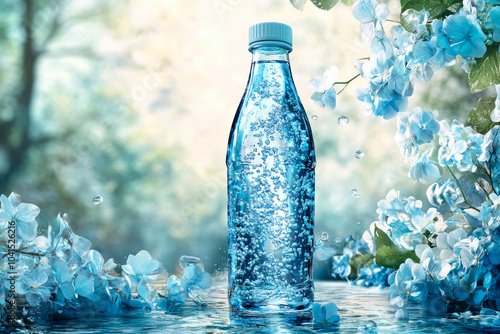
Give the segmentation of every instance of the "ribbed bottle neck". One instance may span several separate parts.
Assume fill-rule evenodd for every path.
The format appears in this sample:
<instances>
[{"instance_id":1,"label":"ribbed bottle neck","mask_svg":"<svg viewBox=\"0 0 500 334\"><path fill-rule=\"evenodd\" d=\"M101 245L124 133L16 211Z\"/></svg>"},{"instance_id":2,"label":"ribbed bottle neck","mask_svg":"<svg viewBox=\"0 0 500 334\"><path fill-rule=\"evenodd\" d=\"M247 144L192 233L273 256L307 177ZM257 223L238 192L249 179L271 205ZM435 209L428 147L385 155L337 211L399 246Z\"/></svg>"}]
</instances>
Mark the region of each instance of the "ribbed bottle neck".
<instances>
[{"instance_id":1,"label":"ribbed bottle neck","mask_svg":"<svg viewBox=\"0 0 500 334\"><path fill-rule=\"evenodd\" d=\"M278 47L262 47L252 50L252 63L261 62L285 62L289 63L289 53L290 51L284 48Z\"/></svg>"}]
</instances>

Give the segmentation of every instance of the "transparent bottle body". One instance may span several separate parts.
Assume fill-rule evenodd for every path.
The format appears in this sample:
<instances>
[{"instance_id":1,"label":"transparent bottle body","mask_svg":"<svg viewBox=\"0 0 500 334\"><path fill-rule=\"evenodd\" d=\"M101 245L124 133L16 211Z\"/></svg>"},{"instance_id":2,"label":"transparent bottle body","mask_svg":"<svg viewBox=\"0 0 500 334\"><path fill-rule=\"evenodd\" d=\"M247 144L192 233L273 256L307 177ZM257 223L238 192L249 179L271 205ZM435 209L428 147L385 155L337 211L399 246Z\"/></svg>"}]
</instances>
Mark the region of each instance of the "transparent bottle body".
<instances>
[{"instance_id":1,"label":"transparent bottle body","mask_svg":"<svg viewBox=\"0 0 500 334\"><path fill-rule=\"evenodd\" d=\"M228 296L230 305L233 309L254 311L281 311L307 309L313 305L314 289L312 277L314 209L314 182L315 155L312 134L306 114L295 89L288 60L288 50L276 47L262 47L253 51L251 70L247 88L238 108L231 130L227 152L228 182L228 251L229 283Z\"/></svg>"}]
</instances>

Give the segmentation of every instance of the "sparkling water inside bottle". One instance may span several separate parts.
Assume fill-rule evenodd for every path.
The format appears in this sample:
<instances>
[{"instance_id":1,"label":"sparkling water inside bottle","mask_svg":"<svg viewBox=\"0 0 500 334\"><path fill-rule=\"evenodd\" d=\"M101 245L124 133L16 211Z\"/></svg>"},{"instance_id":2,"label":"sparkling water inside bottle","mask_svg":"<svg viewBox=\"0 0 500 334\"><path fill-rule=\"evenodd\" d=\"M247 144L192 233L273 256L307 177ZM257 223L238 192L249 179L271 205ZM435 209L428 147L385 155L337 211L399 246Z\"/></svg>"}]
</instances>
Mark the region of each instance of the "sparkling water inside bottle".
<instances>
[{"instance_id":1,"label":"sparkling water inside bottle","mask_svg":"<svg viewBox=\"0 0 500 334\"><path fill-rule=\"evenodd\" d=\"M255 51L248 86L234 120L229 142L227 159L228 180L229 300L232 309L259 311L276 311L306 309L312 306L314 294L312 277L314 206L314 179L315 157L311 130L305 113L294 86L288 62L288 53L279 47Z\"/></svg>"}]
</instances>

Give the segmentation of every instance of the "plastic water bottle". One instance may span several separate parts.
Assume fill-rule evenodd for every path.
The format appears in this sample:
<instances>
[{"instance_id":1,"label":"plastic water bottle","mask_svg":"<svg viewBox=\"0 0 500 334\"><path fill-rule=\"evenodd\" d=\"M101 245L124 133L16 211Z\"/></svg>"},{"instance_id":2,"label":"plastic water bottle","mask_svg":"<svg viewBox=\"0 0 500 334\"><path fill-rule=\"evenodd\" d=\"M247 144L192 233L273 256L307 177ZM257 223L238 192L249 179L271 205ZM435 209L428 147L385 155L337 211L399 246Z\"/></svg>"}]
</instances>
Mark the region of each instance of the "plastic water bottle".
<instances>
[{"instance_id":1,"label":"plastic water bottle","mask_svg":"<svg viewBox=\"0 0 500 334\"><path fill-rule=\"evenodd\" d=\"M252 61L248 83L232 124L227 151L228 183L228 250L229 279L228 298L232 310L267 311L281 311L306 309L312 306L314 295L312 268L314 239L313 232L314 221L315 153L311 128L293 82L289 61L289 54L292 50L292 30L286 24L267 22L251 26L249 33L249 50L252 54Z\"/></svg>"}]
</instances>

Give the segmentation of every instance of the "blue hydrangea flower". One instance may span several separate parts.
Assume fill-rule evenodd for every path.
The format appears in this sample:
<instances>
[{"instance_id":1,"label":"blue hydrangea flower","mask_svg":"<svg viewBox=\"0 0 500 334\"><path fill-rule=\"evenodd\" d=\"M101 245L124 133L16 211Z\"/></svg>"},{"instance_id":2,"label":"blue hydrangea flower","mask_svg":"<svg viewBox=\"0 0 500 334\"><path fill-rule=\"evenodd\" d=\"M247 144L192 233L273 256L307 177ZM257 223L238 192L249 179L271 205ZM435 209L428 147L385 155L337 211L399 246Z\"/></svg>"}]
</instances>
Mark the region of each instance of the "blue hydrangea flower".
<instances>
[{"instance_id":1,"label":"blue hydrangea flower","mask_svg":"<svg viewBox=\"0 0 500 334\"><path fill-rule=\"evenodd\" d=\"M459 164L464 157L467 149L467 143L463 139L457 140L452 136L450 136L448 142L440 147L438 153L438 160L440 165L444 167L448 166L451 167Z\"/></svg>"},{"instance_id":2,"label":"blue hydrangea flower","mask_svg":"<svg viewBox=\"0 0 500 334\"><path fill-rule=\"evenodd\" d=\"M396 25L391 28L392 44L394 48L394 57L400 59L401 59L405 62L409 62L413 57L413 47L418 40L417 35L409 32L404 29L401 25Z\"/></svg>"},{"instance_id":3,"label":"blue hydrangea flower","mask_svg":"<svg viewBox=\"0 0 500 334\"><path fill-rule=\"evenodd\" d=\"M18 293L25 294L28 302L31 306L38 306L40 303L49 299L51 295L51 292L49 287L45 285L47 283L48 277L43 269L36 269L21 276Z\"/></svg>"},{"instance_id":4,"label":"blue hydrangea flower","mask_svg":"<svg viewBox=\"0 0 500 334\"><path fill-rule=\"evenodd\" d=\"M379 52L383 52L386 56L387 58L391 58L393 55L393 47L390 41L386 36L383 30L377 30L373 39L370 46L370 50L371 50L373 54L378 54Z\"/></svg>"},{"instance_id":5,"label":"blue hydrangea flower","mask_svg":"<svg viewBox=\"0 0 500 334\"><path fill-rule=\"evenodd\" d=\"M385 221L389 217L396 216L397 212L404 211L405 205L399 197L399 192L393 189L391 189L386 196L386 199L380 200L377 204L377 212L379 215L379 221Z\"/></svg>"},{"instance_id":6,"label":"blue hydrangea flower","mask_svg":"<svg viewBox=\"0 0 500 334\"><path fill-rule=\"evenodd\" d=\"M99 251L93 250L88 251L88 260L87 267L90 272L94 275L111 279L115 278L111 275L111 273L115 274L113 270L117 267L117 265L112 258L105 262L102 256Z\"/></svg>"},{"instance_id":7,"label":"blue hydrangea flower","mask_svg":"<svg viewBox=\"0 0 500 334\"><path fill-rule=\"evenodd\" d=\"M442 66L446 66L453 65L456 61L456 57L448 52L450 42L448 38L444 33L442 20L434 20L431 25L432 34L430 41L432 45L436 48L436 52L433 56L428 62L431 67L435 71L439 70Z\"/></svg>"},{"instance_id":8,"label":"blue hydrangea flower","mask_svg":"<svg viewBox=\"0 0 500 334\"><path fill-rule=\"evenodd\" d=\"M441 176L439 169L434 161L428 159L432 153L432 148L427 149L420 157L412 166L409 172L409 176L416 182L419 181L422 183L429 183L434 181L440 178Z\"/></svg>"},{"instance_id":9,"label":"blue hydrangea flower","mask_svg":"<svg viewBox=\"0 0 500 334\"><path fill-rule=\"evenodd\" d=\"M155 280L157 276L156 275L160 268L160 263L156 260L153 259L149 252L142 250L135 255L130 254L127 259L127 264L122 266L123 272L128 275L133 285L137 285L143 278L149 281Z\"/></svg>"},{"instance_id":10,"label":"blue hydrangea flower","mask_svg":"<svg viewBox=\"0 0 500 334\"><path fill-rule=\"evenodd\" d=\"M434 251L431 247L426 247L420 255L420 263L425 273L427 278L430 278L432 282L438 282L444 280L453 268L449 261L442 261L436 260L435 256Z\"/></svg>"},{"instance_id":11,"label":"blue hydrangea flower","mask_svg":"<svg viewBox=\"0 0 500 334\"><path fill-rule=\"evenodd\" d=\"M356 284L359 285L368 287L372 286L376 286L383 287L387 286L387 280L389 276L393 271L393 269L380 266L374 263L369 266L363 266L360 270L359 276L356 280Z\"/></svg>"},{"instance_id":12,"label":"blue hydrangea flower","mask_svg":"<svg viewBox=\"0 0 500 334\"><path fill-rule=\"evenodd\" d=\"M478 285L478 281L483 281L485 277L486 272L484 267L480 266L472 269L469 273L465 274L458 279L458 284L454 283L452 289L453 297L458 301L467 301L467 303L473 306L480 306L487 295L487 287Z\"/></svg>"},{"instance_id":13,"label":"blue hydrangea flower","mask_svg":"<svg viewBox=\"0 0 500 334\"><path fill-rule=\"evenodd\" d=\"M484 250L478 238L472 236L461 240L454 245L454 253L460 255L461 262L465 269L475 266L481 263L482 258L485 254Z\"/></svg>"},{"instance_id":14,"label":"blue hydrangea flower","mask_svg":"<svg viewBox=\"0 0 500 334\"><path fill-rule=\"evenodd\" d=\"M360 23L361 32L361 36L364 41L368 41L372 39L375 34L375 30L381 29L381 24L383 24L387 18L390 12L388 6L384 3L380 3L376 0L359 0L352 6L352 12L354 16Z\"/></svg>"},{"instance_id":15,"label":"blue hydrangea flower","mask_svg":"<svg viewBox=\"0 0 500 334\"><path fill-rule=\"evenodd\" d=\"M408 62L408 66L417 77L425 81L429 81L432 77L434 73L434 67L429 62L435 55L437 50L435 46L429 41L418 40L413 47L412 59L411 57Z\"/></svg>"},{"instance_id":16,"label":"blue hydrangea flower","mask_svg":"<svg viewBox=\"0 0 500 334\"><path fill-rule=\"evenodd\" d=\"M187 293L183 289L181 284L181 280L175 275L171 275L167 281L167 284L164 292L164 296L155 298L155 302L157 303L157 308L164 311L169 311L173 309L176 305L183 304L185 299L187 298Z\"/></svg>"},{"instance_id":17,"label":"blue hydrangea flower","mask_svg":"<svg viewBox=\"0 0 500 334\"><path fill-rule=\"evenodd\" d=\"M338 279L347 279L351 273L351 268L349 264L350 256L349 254L343 254L345 255L334 256L333 258L332 271L332 276Z\"/></svg>"},{"instance_id":18,"label":"blue hydrangea flower","mask_svg":"<svg viewBox=\"0 0 500 334\"><path fill-rule=\"evenodd\" d=\"M36 236L36 232L38 224L35 219L40 212L40 209L35 205L27 203L20 203L18 196L12 192L8 199L3 193L0 197L1 206L0 215L0 230L6 229L9 221L16 221L16 232L19 239L26 241L32 241Z\"/></svg>"},{"instance_id":19,"label":"blue hydrangea flower","mask_svg":"<svg viewBox=\"0 0 500 334\"><path fill-rule=\"evenodd\" d=\"M407 259L405 262L401 264L398 270L389 276L389 284L391 285L389 295L389 302L391 305L395 305L401 308L405 307L409 300L415 301L419 301L423 294L427 293L425 281L426 277L425 272L420 264L416 264L412 259Z\"/></svg>"},{"instance_id":20,"label":"blue hydrangea flower","mask_svg":"<svg viewBox=\"0 0 500 334\"><path fill-rule=\"evenodd\" d=\"M486 134L485 134L481 148L481 155L478 157L478 161L483 162L487 162L493 158L494 153L496 153L496 147L499 147L500 143L500 135L496 135L500 130L500 126L497 125Z\"/></svg>"},{"instance_id":21,"label":"blue hydrangea flower","mask_svg":"<svg viewBox=\"0 0 500 334\"><path fill-rule=\"evenodd\" d=\"M433 206L437 207L439 212L445 212L451 210L449 209L455 207L459 204L465 202L459 186L454 179L447 179L436 183L435 183L428 187L426 194L429 201Z\"/></svg>"},{"instance_id":22,"label":"blue hydrangea flower","mask_svg":"<svg viewBox=\"0 0 500 334\"><path fill-rule=\"evenodd\" d=\"M399 59L388 59L384 51L379 51L378 54L371 56L369 61L364 62L358 69L363 78L367 80L370 85L369 89L362 88L355 91L357 98L365 103L368 112L377 116L381 116L385 119L390 119L395 117L397 113L405 111L408 105L408 100L407 98L411 81L403 60Z\"/></svg>"},{"instance_id":23,"label":"blue hydrangea flower","mask_svg":"<svg viewBox=\"0 0 500 334\"><path fill-rule=\"evenodd\" d=\"M95 287L94 283L94 276L92 275L87 271L83 269L81 269L75 274L76 276L74 283L75 287L75 292L80 296L90 298L93 296Z\"/></svg>"},{"instance_id":24,"label":"blue hydrangea flower","mask_svg":"<svg viewBox=\"0 0 500 334\"><path fill-rule=\"evenodd\" d=\"M329 324L339 322L340 318L338 314L338 307L333 303L331 302L324 305L317 304L316 302L313 306L313 318L315 323L325 324Z\"/></svg>"},{"instance_id":25,"label":"blue hydrangea flower","mask_svg":"<svg viewBox=\"0 0 500 334\"><path fill-rule=\"evenodd\" d=\"M336 93L332 85L337 81L338 77L339 69L335 66L333 66L317 77L311 80L309 84L310 88L315 92L311 97L312 102L322 107L326 107L332 110L336 109Z\"/></svg>"},{"instance_id":26,"label":"blue hydrangea flower","mask_svg":"<svg viewBox=\"0 0 500 334\"><path fill-rule=\"evenodd\" d=\"M212 279L210 275L202 270L198 265L189 265L184 268L184 274L181 280L181 284L184 289L189 292L194 289L207 289L211 287L212 283Z\"/></svg>"},{"instance_id":27,"label":"blue hydrangea flower","mask_svg":"<svg viewBox=\"0 0 500 334\"><path fill-rule=\"evenodd\" d=\"M409 127L409 120L410 112L403 112L398 114L397 121L397 126L398 130L395 136L395 141L400 148L400 153L404 156L406 161L415 161L419 151L419 145L417 144L416 139L410 132Z\"/></svg>"},{"instance_id":28,"label":"blue hydrangea flower","mask_svg":"<svg viewBox=\"0 0 500 334\"><path fill-rule=\"evenodd\" d=\"M408 119L409 129L411 133L415 138L418 145L426 143L430 143L433 139L435 134L436 134L440 131L440 124L436 121L432 112L423 110L419 107L415 107L411 113Z\"/></svg>"},{"instance_id":29,"label":"blue hydrangea flower","mask_svg":"<svg viewBox=\"0 0 500 334\"><path fill-rule=\"evenodd\" d=\"M482 57L486 51L486 46L485 44L486 36L483 32L476 18L458 13L457 14L450 16L444 20L443 26L444 34L448 37L450 42L448 52L453 55L460 55L463 57L470 57L472 56L478 58Z\"/></svg>"},{"instance_id":30,"label":"blue hydrangea flower","mask_svg":"<svg viewBox=\"0 0 500 334\"><path fill-rule=\"evenodd\" d=\"M76 297L75 293L75 289L73 283L73 273L65 261L55 256L52 263L54 279L56 283L56 301L59 305L64 306L66 299L71 300Z\"/></svg>"},{"instance_id":31,"label":"blue hydrangea flower","mask_svg":"<svg viewBox=\"0 0 500 334\"><path fill-rule=\"evenodd\" d=\"M140 297L148 301L152 301L153 299L156 295L156 289L155 291L147 280L143 278L141 280L137 286L137 290Z\"/></svg>"}]
</instances>

